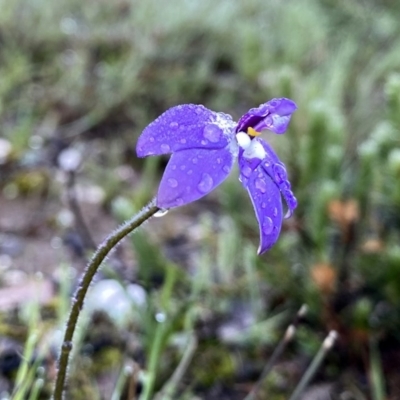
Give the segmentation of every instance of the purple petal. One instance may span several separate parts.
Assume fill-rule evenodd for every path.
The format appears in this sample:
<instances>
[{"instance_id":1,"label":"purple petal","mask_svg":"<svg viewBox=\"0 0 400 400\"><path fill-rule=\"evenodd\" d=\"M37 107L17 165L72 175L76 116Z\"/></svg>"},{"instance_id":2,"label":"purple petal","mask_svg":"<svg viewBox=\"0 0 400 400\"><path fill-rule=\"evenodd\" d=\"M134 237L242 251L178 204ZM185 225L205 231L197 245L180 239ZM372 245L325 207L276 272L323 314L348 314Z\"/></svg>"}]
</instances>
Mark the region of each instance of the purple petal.
<instances>
[{"instance_id":1,"label":"purple petal","mask_svg":"<svg viewBox=\"0 0 400 400\"><path fill-rule=\"evenodd\" d=\"M196 200L206 195L222 182L230 174L234 160L234 156L227 147L223 149L192 149L184 150L173 153L166 168L159 187L157 198L157 206L166 209L183 205Z\"/></svg>"},{"instance_id":2,"label":"purple petal","mask_svg":"<svg viewBox=\"0 0 400 400\"><path fill-rule=\"evenodd\" d=\"M277 114L281 116L289 116L294 112L296 111L297 107L296 103L290 99L284 98L275 98L265 104L268 104L269 112L272 114Z\"/></svg>"},{"instance_id":3,"label":"purple petal","mask_svg":"<svg viewBox=\"0 0 400 400\"><path fill-rule=\"evenodd\" d=\"M285 133L289 124L291 118L290 114L289 116L282 116L275 114L271 114L261 121L259 123L255 128L256 131L262 131L266 129L273 131L274 133L281 134Z\"/></svg>"},{"instance_id":4,"label":"purple petal","mask_svg":"<svg viewBox=\"0 0 400 400\"><path fill-rule=\"evenodd\" d=\"M233 132L236 125L228 114L216 113L208 109L201 105L185 104L171 108L165 112L154 121L147 126L139 137L137 145L137 155L140 157L172 153L181 150L195 148L217 149L226 147L234 135Z\"/></svg>"},{"instance_id":5,"label":"purple petal","mask_svg":"<svg viewBox=\"0 0 400 400\"><path fill-rule=\"evenodd\" d=\"M269 176L260 165L260 166L256 168L249 178L245 186L251 198L258 222L260 231L260 245L258 250L258 254L262 254L271 248L278 239L281 228L283 218L282 215L282 208L281 195L279 189Z\"/></svg>"},{"instance_id":6,"label":"purple petal","mask_svg":"<svg viewBox=\"0 0 400 400\"><path fill-rule=\"evenodd\" d=\"M250 175L260 163L260 166L269 176L279 189L287 204L288 210L284 218L289 218L293 213L294 210L297 206L297 200L291 190L291 185L288 178L285 166L280 160L278 156L272 148L267 142L260 138L255 138L254 140L261 143L266 153L264 160L252 159L246 159L243 155L243 151L239 151L239 158L240 180L245 187Z\"/></svg>"},{"instance_id":7,"label":"purple petal","mask_svg":"<svg viewBox=\"0 0 400 400\"><path fill-rule=\"evenodd\" d=\"M240 118L236 131L237 132L241 131L246 132L249 127L251 127L260 132L266 129L270 130L276 133L281 134L285 132L290 121L291 115L297 108L296 104L292 100L285 98L278 98L270 100L269 102L260 105L259 107L251 109Z\"/></svg>"},{"instance_id":8,"label":"purple petal","mask_svg":"<svg viewBox=\"0 0 400 400\"><path fill-rule=\"evenodd\" d=\"M261 164L262 167L265 171L272 179L278 187L287 204L288 210L284 218L289 218L293 213L294 210L297 206L297 200L293 193L290 189L291 185L288 178L285 166L271 147L262 139L256 138L263 145L265 152L266 150L267 155Z\"/></svg>"},{"instance_id":9,"label":"purple petal","mask_svg":"<svg viewBox=\"0 0 400 400\"><path fill-rule=\"evenodd\" d=\"M248 158L243 157L244 150L241 148L239 148L239 155L238 159L239 167L239 179L242 184L246 187L249 178L255 169L258 167L262 160L258 158L246 159ZM258 139L253 139L256 140Z\"/></svg>"}]
</instances>

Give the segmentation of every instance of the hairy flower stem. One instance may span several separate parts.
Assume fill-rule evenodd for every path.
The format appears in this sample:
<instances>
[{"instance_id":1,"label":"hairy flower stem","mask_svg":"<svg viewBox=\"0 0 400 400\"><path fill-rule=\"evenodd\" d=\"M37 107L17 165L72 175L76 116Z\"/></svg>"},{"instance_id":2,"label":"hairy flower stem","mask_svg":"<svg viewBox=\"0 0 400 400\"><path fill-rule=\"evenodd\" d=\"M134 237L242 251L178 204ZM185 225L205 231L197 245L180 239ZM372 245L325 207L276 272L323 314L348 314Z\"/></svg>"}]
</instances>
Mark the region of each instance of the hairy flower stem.
<instances>
[{"instance_id":1,"label":"hairy flower stem","mask_svg":"<svg viewBox=\"0 0 400 400\"><path fill-rule=\"evenodd\" d=\"M93 278L104 260L113 248L123 239L155 214L159 209L153 200L130 220L125 223L108 237L98 248L83 273L74 297L66 325L66 328L58 362L58 369L53 394L53 400L62 400L63 396L69 360L69 356L72 348L73 338L78 319L88 290Z\"/></svg>"}]
</instances>

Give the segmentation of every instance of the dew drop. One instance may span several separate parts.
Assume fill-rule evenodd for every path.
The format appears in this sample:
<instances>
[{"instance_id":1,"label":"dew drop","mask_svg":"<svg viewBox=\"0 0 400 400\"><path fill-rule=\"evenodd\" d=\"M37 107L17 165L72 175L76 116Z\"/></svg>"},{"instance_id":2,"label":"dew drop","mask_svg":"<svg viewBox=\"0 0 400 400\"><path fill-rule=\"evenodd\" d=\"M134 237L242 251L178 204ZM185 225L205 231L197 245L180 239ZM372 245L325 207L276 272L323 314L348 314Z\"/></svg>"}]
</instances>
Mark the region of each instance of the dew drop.
<instances>
[{"instance_id":1,"label":"dew drop","mask_svg":"<svg viewBox=\"0 0 400 400\"><path fill-rule=\"evenodd\" d=\"M198 190L202 193L208 193L211 189L213 185L213 180L211 176L209 174L205 173L204 173L200 182L197 186Z\"/></svg>"},{"instance_id":2,"label":"dew drop","mask_svg":"<svg viewBox=\"0 0 400 400\"><path fill-rule=\"evenodd\" d=\"M262 224L262 229L263 233L267 235L271 234L274 228L274 225L272 219L269 217L265 217Z\"/></svg>"},{"instance_id":3,"label":"dew drop","mask_svg":"<svg viewBox=\"0 0 400 400\"><path fill-rule=\"evenodd\" d=\"M156 321L160 323L161 323L165 322L166 318L166 315L163 313L160 312L155 315L155 317Z\"/></svg>"},{"instance_id":4,"label":"dew drop","mask_svg":"<svg viewBox=\"0 0 400 400\"><path fill-rule=\"evenodd\" d=\"M180 170L184 171L186 168L186 166L185 165L181 165L180 168Z\"/></svg>"},{"instance_id":5,"label":"dew drop","mask_svg":"<svg viewBox=\"0 0 400 400\"><path fill-rule=\"evenodd\" d=\"M242 175L248 178L248 176L249 178L252 172L252 169L247 165L246 165L241 169L241 173L244 174Z\"/></svg>"},{"instance_id":6,"label":"dew drop","mask_svg":"<svg viewBox=\"0 0 400 400\"><path fill-rule=\"evenodd\" d=\"M167 214L169 210L167 209L161 209L157 211L154 215L154 217L161 217Z\"/></svg>"},{"instance_id":7,"label":"dew drop","mask_svg":"<svg viewBox=\"0 0 400 400\"><path fill-rule=\"evenodd\" d=\"M176 205L179 206L183 205L184 203L183 199L179 197L175 200Z\"/></svg>"},{"instance_id":8,"label":"dew drop","mask_svg":"<svg viewBox=\"0 0 400 400\"><path fill-rule=\"evenodd\" d=\"M217 125L213 124L210 124L206 125L203 131L203 134L206 139L213 143L217 143L220 140L221 136L221 130Z\"/></svg>"},{"instance_id":9,"label":"dew drop","mask_svg":"<svg viewBox=\"0 0 400 400\"><path fill-rule=\"evenodd\" d=\"M275 207L273 210L273 216L276 217L277 217L278 213L278 209Z\"/></svg>"},{"instance_id":10,"label":"dew drop","mask_svg":"<svg viewBox=\"0 0 400 400\"><path fill-rule=\"evenodd\" d=\"M179 125L177 122L171 122L169 126L170 126L170 128L175 130L178 129Z\"/></svg>"},{"instance_id":11,"label":"dew drop","mask_svg":"<svg viewBox=\"0 0 400 400\"><path fill-rule=\"evenodd\" d=\"M191 175L193 172L193 170L190 170L186 173L189 175Z\"/></svg>"},{"instance_id":12,"label":"dew drop","mask_svg":"<svg viewBox=\"0 0 400 400\"><path fill-rule=\"evenodd\" d=\"M287 180L287 175L286 170L284 166L279 164L274 164L273 168L275 176L276 181L278 184L285 180Z\"/></svg>"},{"instance_id":13,"label":"dew drop","mask_svg":"<svg viewBox=\"0 0 400 400\"><path fill-rule=\"evenodd\" d=\"M199 115L200 114L202 113L202 109L200 107L196 107L195 109L195 113Z\"/></svg>"},{"instance_id":14,"label":"dew drop","mask_svg":"<svg viewBox=\"0 0 400 400\"><path fill-rule=\"evenodd\" d=\"M255 188L261 191L261 193L265 193L267 189L265 181L262 179L257 178L255 182Z\"/></svg>"},{"instance_id":15,"label":"dew drop","mask_svg":"<svg viewBox=\"0 0 400 400\"><path fill-rule=\"evenodd\" d=\"M227 173L228 174L230 172L231 168L229 166L225 165L223 168L223 172Z\"/></svg>"},{"instance_id":16,"label":"dew drop","mask_svg":"<svg viewBox=\"0 0 400 400\"><path fill-rule=\"evenodd\" d=\"M275 107L277 106L279 102L276 100L271 100L269 103L269 104L271 107Z\"/></svg>"},{"instance_id":17,"label":"dew drop","mask_svg":"<svg viewBox=\"0 0 400 400\"><path fill-rule=\"evenodd\" d=\"M222 159L221 158L217 158L217 163L220 164L222 163Z\"/></svg>"},{"instance_id":18,"label":"dew drop","mask_svg":"<svg viewBox=\"0 0 400 400\"><path fill-rule=\"evenodd\" d=\"M180 141L180 143L184 144L188 141L184 138L182 138Z\"/></svg>"},{"instance_id":19,"label":"dew drop","mask_svg":"<svg viewBox=\"0 0 400 400\"><path fill-rule=\"evenodd\" d=\"M154 140L154 137L149 137L149 141L152 142L154 142L155 138Z\"/></svg>"},{"instance_id":20,"label":"dew drop","mask_svg":"<svg viewBox=\"0 0 400 400\"><path fill-rule=\"evenodd\" d=\"M176 179L170 178L167 181L169 186L172 188L176 188L178 185L178 181Z\"/></svg>"},{"instance_id":21,"label":"dew drop","mask_svg":"<svg viewBox=\"0 0 400 400\"><path fill-rule=\"evenodd\" d=\"M264 120L265 125L268 127L272 127L273 125L273 120L271 116L267 116Z\"/></svg>"},{"instance_id":22,"label":"dew drop","mask_svg":"<svg viewBox=\"0 0 400 400\"><path fill-rule=\"evenodd\" d=\"M262 202L261 207L263 209L265 209L267 205L265 202Z\"/></svg>"},{"instance_id":23,"label":"dew drop","mask_svg":"<svg viewBox=\"0 0 400 400\"><path fill-rule=\"evenodd\" d=\"M197 164L198 162L198 158L194 157L192 160L193 165L194 164Z\"/></svg>"},{"instance_id":24,"label":"dew drop","mask_svg":"<svg viewBox=\"0 0 400 400\"><path fill-rule=\"evenodd\" d=\"M208 141L207 143L207 140L202 140L201 143L203 145L207 145Z\"/></svg>"},{"instance_id":25,"label":"dew drop","mask_svg":"<svg viewBox=\"0 0 400 400\"><path fill-rule=\"evenodd\" d=\"M169 152L170 150L170 146L167 144L163 144L160 146L161 150L161 151L165 152Z\"/></svg>"},{"instance_id":26,"label":"dew drop","mask_svg":"<svg viewBox=\"0 0 400 400\"><path fill-rule=\"evenodd\" d=\"M291 185L289 181L285 180L283 180L280 184L280 189L283 190L289 190L291 187Z\"/></svg>"}]
</instances>

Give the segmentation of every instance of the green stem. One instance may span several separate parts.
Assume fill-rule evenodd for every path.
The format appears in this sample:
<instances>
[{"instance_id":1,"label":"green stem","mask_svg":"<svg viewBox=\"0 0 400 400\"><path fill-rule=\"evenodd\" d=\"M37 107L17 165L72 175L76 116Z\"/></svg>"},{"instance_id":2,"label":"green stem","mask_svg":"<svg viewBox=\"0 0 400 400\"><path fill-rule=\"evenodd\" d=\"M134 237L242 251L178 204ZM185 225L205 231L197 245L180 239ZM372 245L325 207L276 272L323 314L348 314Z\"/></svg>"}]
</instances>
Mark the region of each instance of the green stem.
<instances>
[{"instance_id":1,"label":"green stem","mask_svg":"<svg viewBox=\"0 0 400 400\"><path fill-rule=\"evenodd\" d=\"M96 273L104 260L110 252L119 242L156 213L159 209L153 199L149 204L130 220L128 221L114 232L99 246L88 265L83 274L75 294L71 309L68 318L65 332L58 363L58 369L53 394L53 400L62 400L63 396L69 360L69 356L72 348L72 341L77 323L87 292Z\"/></svg>"},{"instance_id":2,"label":"green stem","mask_svg":"<svg viewBox=\"0 0 400 400\"><path fill-rule=\"evenodd\" d=\"M296 333L297 327L308 311L308 307L306 305L302 305L292 322L288 327L283 337L274 351L263 370L261 376L249 394L245 398L244 400L255 400L257 395L261 388L263 383L266 379L271 371L273 367L279 358L283 353L287 346L293 339Z\"/></svg>"},{"instance_id":3,"label":"green stem","mask_svg":"<svg viewBox=\"0 0 400 400\"><path fill-rule=\"evenodd\" d=\"M330 331L328 335L323 342L319 350L304 374L289 400L297 400L300 396L311 380L314 376L328 352L334 345L338 335L336 331Z\"/></svg>"},{"instance_id":4,"label":"green stem","mask_svg":"<svg viewBox=\"0 0 400 400\"><path fill-rule=\"evenodd\" d=\"M156 375L159 364L159 360L162 349L168 322L164 321L159 323L158 324L157 329L155 335L154 341L151 348L149 364L147 376L143 390L139 400L150 400L153 393Z\"/></svg>"}]
</instances>

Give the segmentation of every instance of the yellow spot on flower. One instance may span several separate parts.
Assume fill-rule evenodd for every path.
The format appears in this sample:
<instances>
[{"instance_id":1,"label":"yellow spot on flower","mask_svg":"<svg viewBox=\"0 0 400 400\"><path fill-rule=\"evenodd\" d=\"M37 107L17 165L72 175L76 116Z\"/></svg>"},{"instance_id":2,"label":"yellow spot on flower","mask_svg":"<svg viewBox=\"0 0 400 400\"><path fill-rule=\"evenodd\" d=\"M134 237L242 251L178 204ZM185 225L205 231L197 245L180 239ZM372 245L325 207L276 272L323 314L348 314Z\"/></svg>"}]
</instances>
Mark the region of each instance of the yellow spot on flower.
<instances>
[{"instance_id":1,"label":"yellow spot on flower","mask_svg":"<svg viewBox=\"0 0 400 400\"><path fill-rule=\"evenodd\" d=\"M249 127L247 131L247 134L250 136L255 137L261 135L261 132L256 131L254 128L250 127Z\"/></svg>"}]
</instances>

